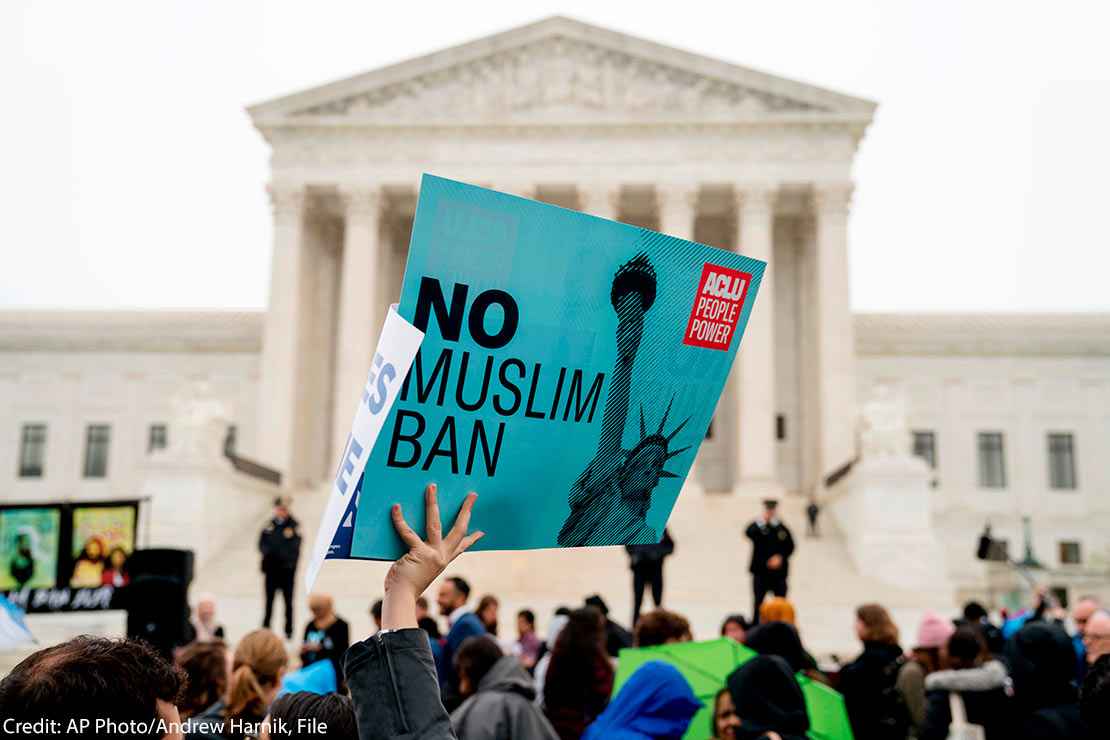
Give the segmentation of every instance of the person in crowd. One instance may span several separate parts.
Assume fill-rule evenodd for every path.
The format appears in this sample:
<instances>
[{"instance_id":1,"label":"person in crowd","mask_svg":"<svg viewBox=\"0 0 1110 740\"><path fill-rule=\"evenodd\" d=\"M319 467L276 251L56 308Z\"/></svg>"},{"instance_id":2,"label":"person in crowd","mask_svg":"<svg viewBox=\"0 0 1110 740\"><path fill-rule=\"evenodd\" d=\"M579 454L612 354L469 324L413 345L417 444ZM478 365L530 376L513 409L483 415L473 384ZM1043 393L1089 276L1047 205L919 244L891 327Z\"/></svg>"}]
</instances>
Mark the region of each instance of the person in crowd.
<instances>
[{"instance_id":1,"label":"person in crowd","mask_svg":"<svg viewBox=\"0 0 1110 740\"><path fill-rule=\"evenodd\" d=\"M72 722L102 718L118 722L156 722L154 732L145 734L121 732L117 738L180 738L180 715L176 703L183 687L184 675L143 641L119 640L81 636L38 651L21 661L0 682L0 718L13 723L31 723L45 718L59 721L62 735ZM9 737L41 738L44 734L38 730L9 727L3 733Z\"/></svg>"},{"instance_id":2,"label":"person in crowd","mask_svg":"<svg viewBox=\"0 0 1110 740\"><path fill-rule=\"evenodd\" d=\"M792 602L784 597L774 596L769 598L765 598L760 607L759 620L760 623L769 622L784 622L792 625L796 625L795 609Z\"/></svg>"},{"instance_id":3,"label":"person in crowd","mask_svg":"<svg viewBox=\"0 0 1110 740\"><path fill-rule=\"evenodd\" d=\"M228 652L225 643L217 641L197 641L188 645L177 654L175 662L186 678L184 690L178 702L179 713L182 719L187 719L202 712L218 701L225 695L228 682Z\"/></svg>"},{"instance_id":4,"label":"person in crowd","mask_svg":"<svg viewBox=\"0 0 1110 740\"><path fill-rule=\"evenodd\" d=\"M899 633L887 610L878 604L866 604L856 609L856 635L863 644L863 651L856 659L843 667L840 672L839 689L843 695L855 740L883 740L906 737L910 724L908 711L896 687L897 677L906 659L898 643Z\"/></svg>"},{"instance_id":5,"label":"person in crowd","mask_svg":"<svg viewBox=\"0 0 1110 740\"><path fill-rule=\"evenodd\" d=\"M919 735L920 740L944 740L948 738L952 722L952 704L961 704L967 723L982 727L987 740L1002 740L1014 737L1013 715L1015 710L1009 694L1010 683L1007 669L1001 661L992 658L981 630L971 625L961 625L954 632L945 646L943 669L926 676L926 713Z\"/></svg>"},{"instance_id":6,"label":"person in crowd","mask_svg":"<svg viewBox=\"0 0 1110 740\"><path fill-rule=\"evenodd\" d=\"M586 728L581 740L669 740L682 737L687 730L693 717L703 707L688 682L674 666L660 661L649 661L638 668L621 688L605 710Z\"/></svg>"},{"instance_id":7,"label":"person in crowd","mask_svg":"<svg viewBox=\"0 0 1110 740\"><path fill-rule=\"evenodd\" d=\"M588 726L605 708L611 695L614 677L613 667L605 650L604 618L598 610L591 606L573 611L554 644L544 686L543 704L545 713L562 740L577 740Z\"/></svg>"},{"instance_id":8,"label":"person in crowd","mask_svg":"<svg viewBox=\"0 0 1110 740\"><path fill-rule=\"evenodd\" d=\"M463 642L470 637L487 634L485 627L477 616L466 607L470 592L470 584L462 577L454 576L444 580L436 596L441 615L447 616L448 630L440 656L439 671L445 704L449 710L456 708L461 700L459 694L458 677L455 670L454 657Z\"/></svg>"},{"instance_id":9,"label":"person in crowd","mask_svg":"<svg viewBox=\"0 0 1110 740\"><path fill-rule=\"evenodd\" d=\"M548 625L548 632L543 645L543 650L533 672L537 695L536 704L543 707L543 700L546 676L551 661L551 650L554 646L562 630L569 620L570 609L564 613L556 612Z\"/></svg>"},{"instance_id":10,"label":"person in crowd","mask_svg":"<svg viewBox=\"0 0 1110 740\"><path fill-rule=\"evenodd\" d=\"M479 601L475 613L485 629L487 633L496 637L498 633L498 623L499 601L495 595L487 594L482 597Z\"/></svg>"},{"instance_id":11,"label":"person in crowd","mask_svg":"<svg viewBox=\"0 0 1110 740\"><path fill-rule=\"evenodd\" d=\"M609 656L616 658L621 649L632 646L634 635L618 623L609 618L609 610L607 605L600 595L595 594L585 598L584 607L592 607L602 615L604 623L605 641L605 648Z\"/></svg>"},{"instance_id":12,"label":"person in crowd","mask_svg":"<svg viewBox=\"0 0 1110 740\"><path fill-rule=\"evenodd\" d=\"M262 626L268 630L271 623L275 594L280 590L284 603L284 633L287 640L291 640L293 633L293 614L294 580L301 544L301 536L298 522L290 513L288 499L280 497L275 499L272 518L260 534L258 547L262 557L261 569L265 577L265 609Z\"/></svg>"},{"instance_id":13,"label":"person in crowd","mask_svg":"<svg viewBox=\"0 0 1110 740\"><path fill-rule=\"evenodd\" d=\"M258 629L247 634L239 643L234 653L228 687L224 697L191 720L190 737L209 739L240 740L248 735L255 736L267 714L270 705L278 691L287 668L288 660L283 641L272 630Z\"/></svg>"},{"instance_id":14,"label":"person in crowd","mask_svg":"<svg viewBox=\"0 0 1110 740\"><path fill-rule=\"evenodd\" d=\"M75 588L91 588L101 586L106 554L105 544L101 538L95 535L89 537L83 546L81 554L74 563L69 585Z\"/></svg>"},{"instance_id":15,"label":"person in crowd","mask_svg":"<svg viewBox=\"0 0 1110 740\"><path fill-rule=\"evenodd\" d=\"M435 618L431 616L418 617L418 626L427 633L430 640L437 642L442 639L442 634L440 630L439 625Z\"/></svg>"},{"instance_id":16,"label":"person in crowd","mask_svg":"<svg viewBox=\"0 0 1110 740\"><path fill-rule=\"evenodd\" d=\"M109 551L101 577L101 585L112 586L116 588L120 588L127 585L130 579L125 567L128 557L126 550L119 546L115 546Z\"/></svg>"},{"instance_id":17,"label":"person in crowd","mask_svg":"<svg viewBox=\"0 0 1110 740\"><path fill-rule=\"evenodd\" d=\"M1079 598L1072 610L1071 615L1076 627L1076 632L1073 636L1073 645L1077 658L1077 677L1081 681L1085 674L1087 666L1086 655L1086 649L1083 643L1083 638L1089 618L1102 607L1099 600L1096 596L1086 595Z\"/></svg>"},{"instance_id":18,"label":"person in crowd","mask_svg":"<svg viewBox=\"0 0 1110 740\"><path fill-rule=\"evenodd\" d=\"M741 644L745 642L747 631L751 628L747 621L742 615L737 614L727 615L722 623L719 634L723 637L728 637Z\"/></svg>"},{"instance_id":19,"label":"person in crowd","mask_svg":"<svg viewBox=\"0 0 1110 740\"><path fill-rule=\"evenodd\" d=\"M392 565L385 577L383 607L383 629L377 635L354 644L347 653L345 671L356 716L360 740L383 740L402 737L424 740L450 740L454 738L449 716L441 700L435 665L426 633L417 626L416 600L455 558L483 536L482 531L467 534L476 494L468 493L451 528L445 535L442 531L436 485L425 488L425 535L423 539L405 522L400 505L393 504L390 514L394 527L408 551Z\"/></svg>"},{"instance_id":20,"label":"person in crowd","mask_svg":"<svg viewBox=\"0 0 1110 740\"><path fill-rule=\"evenodd\" d=\"M1080 709L1081 717L1087 726L1092 738L1101 738L1110 736L1110 655L1100 657L1090 665L1083 682L1080 694Z\"/></svg>"},{"instance_id":21,"label":"person in crowd","mask_svg":"<svg viewBox=\"0 0 1110 740\"><path fill-rule=\"evenodd\" d=\"M369 612L376 631L380 631L382 622L382 613L383 599L376 599L371 605Z\"/></svg>"},{"instance_id":22,"label":"person in crowd","mask_svg":"<svg viewBox=\"0 0 1110 740\"><path fill-rule=\"evenodd\" d=\"M451 713L451 725L460 740L513 740L520 738L539 740L558 740L555 731L543 713L534 703L535 691L532 680L515 656L505 656L493 637L487 635L468 638L461 646L455 658L460 684L460 693L464 700L460 706Z\"/></svg>"},{"instance_id":23,"label":"person in crowd","mask_svg":"<svg viewBox=\"0 0 1110 740\"><path fill-rule=\"evenodd\" d=\"M339 694L317 694L305 691L282 694L274 700L263 724L259 740L355 740L359 737L353 704L349 697Z\"/></svg>"},{"instance_id":24,"label":"person in crowd","mask_svg":"<svg viewBox=\"0 0 1110 740\"><path fill-rule=\"evenodd\" d=\"M305 628L300 654L303 666L307 666L322 660L330 660L334 667L338 686L343 688L342 660L349 646L349 624L335 613L333 597L320 593L314 593L309 596L308 604L312 617Z\"/></svg>"},{"instance_id":25,"label":"person in crowd","mask_svg":"<svg viewBox=\"0 0 1110 740\"><path fill-rule=\"evenodd\" d=\"M815 497L810 499L806 508L807 528L806 537L819 538L818 520L820 512L820 507Z\"/></svg>"},{"instance_id":26,"label":"person in crowd","mask_svg":"<svg viewBox=\"0 0 1110 740\"><path fill-rule=\"evenodd\" d=\"M745 534L752 543L752 554L749 566L749 570L752 576L753 596L753 623L759 623L759 610L765 596L770 593L776 596L786 597L788 590L789 560L794 550L794 543L790 530L777 518L777 500L768 499L763 502L764 507L761 517L749 525Z\"/></svg>"},{"instance_id":27,"label":"person in crowd","mask_svg":"<svg viewBox=\"0 0 1110 740\"><path fill-rule=\"evenodd\" d=\"M533 671L539 658L543 643L536 633L535 624L535 613L528 609L521 609L517 615L517 626L518 638L515 644L515 651L521 663L529 672Z\"/></svg>"},{"instance_id":28,"label":"person in crowd","mask_svg":"<svg viewBox=\"0 0 1110 740\"><path fill-rule=\"evenodd\" d=\"M638 545L626 545L625 549L628 555L633 578L633 608L631 626L635 629L641 610L645 588L650 586L653 603L657 609L662 606L664 584L663 573L664 560L674 552L674 542L667 528L664 528L662 539L659 543Z\"/></svg>"},{"instance_id":29,"label":"person in crowd","mask_svg":"<svg viewBox=\"0 0 1110 740\"><path fill-rule=\"evenodd\" d=\"M784 659L794 672L802 672L814 680L828 684L829 678L819 671L815 660L805 649L796 627L786 622L763 622L750 630L745 645L762 655L775 655Z\"/></svg>"},{"instance_id":30,"label":"person in crowd","mask_svg":"<svg viewBox=\"0 0 1110 740\"><path fill-rule=\"evenodd\" d=\"M1005 639L1001 629L990 621L987 609L977 601L970 601L963 607L963 623L978 627L982 633L985 641L991 654L998 655L1003 652Z\"/></svg>"},{"instance_id":31,"label":"person in crowd","mask_svg":"<svg viewBox=\"0 0 1110 740\"><path fill-rule=\"evenodd\" d=\"M1079 698L1075 680L1075 651L1071 639L1061 626L1044 622L1034 622L1026 625L1007 643L1005 656L1013 682L1014 710L1019 716L1015 723L1016 737L1032 740L1082 740L1090 736L1087 728L1080 716Z\"/></svg>"},{"instance_id":32,"label":"person in crowd","mask_svg":"<svg viewBox=\"0 0 1110 740\"><path fill-rule=\"evenodd\" d=\"M1090 666L1101 657L1110 653L1110 611L1099 609L1090 616L1086 624L1083 638L1087 662Z\"/></svg>"},{"instance_id":33,"label":"person in crowd","mask_svg":"<svg viewBox=\"0 0 1110 740\"><path fill-rule=\"evenodd\" d=\"M805 740L810 723L804 696L788 664L781 657L761 655L751 659L728 676L727 686L739 724L732 727L733 737L746 740Z\"/></svg>"},{"instance_id":34,"label":"person in crowd","mask_svg":"<svg viewBox=\"0 0 1110 740\"><path fill-rule=\"evenodd\" d=\"M432 616L430 611L428 599L422 596L417 599L416 609L418 622L426 617Z\"/></svg>"},{"instance_id":35,"label":"person in crowd","mask_svg":"<svg viewBox=\"0 0 1110 740\"><path fill-rule=\"evenodd\" d=\"M941 653L956 628L951 621L930 610L926 612L919 626L916 640L908 659L903 664L898 673L895 685L907 709L911 728L911 736L916 737L924 722L926 704L925 677L941 668Z\"/></svg>"},{"instance_id":36,"label":"person in crowd","mask_svg":"<svg viewBox=\"0 0 1110 740\"><path fill-rule=\"evenodd\" d=\"M633 643L637 647L642 647L692 641L693 637L689 621L681 615L664 609L656 609L643 615L636 626Z\"/></svg>"},{"instance_id":37,"label":"person in crowd","mask_svg":"<svg viewBox=\"0 0 1110 740\"><path fill-rule=\"evenodd\" d=\"M225 633L223 625L219 623L216 617L217 606L215 598L211 593L202 593L197 599L196 605L187 630L187 642L210 642L224 639Z\"/></svg>"},{"instance_id":38,"label":"person in crowd","mask_svg":"<svg viewBox=\"0 0 1110 740\"><path fill-rule=\"evenodd\" d=\"M741 723L730 693L727 686L718 691L714 699L713 710L710 728L711 740L737 740L737 731Z\"/></svg>"}]
</instances>

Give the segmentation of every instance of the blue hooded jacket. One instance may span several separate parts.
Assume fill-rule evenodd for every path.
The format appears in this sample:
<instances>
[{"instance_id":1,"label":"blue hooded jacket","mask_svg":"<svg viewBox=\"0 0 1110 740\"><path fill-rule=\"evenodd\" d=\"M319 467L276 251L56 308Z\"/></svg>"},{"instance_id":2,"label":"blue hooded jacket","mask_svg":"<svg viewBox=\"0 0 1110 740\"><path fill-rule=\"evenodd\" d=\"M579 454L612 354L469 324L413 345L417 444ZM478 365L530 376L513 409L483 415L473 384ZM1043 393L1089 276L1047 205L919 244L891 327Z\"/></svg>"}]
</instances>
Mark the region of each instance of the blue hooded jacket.
<instances>
[{"instance_id":1,"label":"blue hooded jacket","mask_svg":"<svg viewBox=\"0 0 1110 740\"><path fill-rule=\"evenodd\" d=\"M585 731L582 740L663 740L682 737L695 713L702 707L687 681L675 667L661 661L649 661L637 669L603 712Z\"/></svg>"}]
</instances>

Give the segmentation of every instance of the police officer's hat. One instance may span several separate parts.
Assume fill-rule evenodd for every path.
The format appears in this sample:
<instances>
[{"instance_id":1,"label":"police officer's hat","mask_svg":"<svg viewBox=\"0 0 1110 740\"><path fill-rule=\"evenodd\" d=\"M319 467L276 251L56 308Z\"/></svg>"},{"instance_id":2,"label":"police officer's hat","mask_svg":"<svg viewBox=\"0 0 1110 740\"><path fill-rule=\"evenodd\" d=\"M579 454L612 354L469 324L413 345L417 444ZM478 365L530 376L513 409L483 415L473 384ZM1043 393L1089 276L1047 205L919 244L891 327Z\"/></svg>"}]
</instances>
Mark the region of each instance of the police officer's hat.
<instances>
[{"instance_id":1,"label":"police officer's hat","mask_svg":"<svg viewBox=\"0 0 1110 740\"><path fill-rule=\"evenodd\" d=\"M765 509L771 511L775 510L777 508L778 502L776 499L763 499L762 503Z\"/></svg>"}]
</instances>

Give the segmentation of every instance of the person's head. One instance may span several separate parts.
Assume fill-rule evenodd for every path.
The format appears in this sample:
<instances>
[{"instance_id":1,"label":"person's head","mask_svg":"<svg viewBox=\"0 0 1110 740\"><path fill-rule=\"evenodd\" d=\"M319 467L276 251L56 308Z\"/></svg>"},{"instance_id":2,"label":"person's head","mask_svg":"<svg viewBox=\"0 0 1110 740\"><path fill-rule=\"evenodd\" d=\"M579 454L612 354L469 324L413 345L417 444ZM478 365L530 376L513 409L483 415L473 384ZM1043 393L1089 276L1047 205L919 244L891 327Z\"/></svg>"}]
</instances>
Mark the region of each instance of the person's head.
<instances>
[{"instance_id":1,"label":"person's head","mask_svg":"<svg viewBox=\"0 0 1110 740\"><path fill-rule=\"evenodd\" d=\"M810 667L808 656L803 646L797 630L793 625L783 622L766 622L755 626L747 634L746 645L753 650L762 655L773 655L783 658L790 666L793 671L800 671Z\"/></svg>"},{"instance_id":2,"label":"person's head","mask_svg":"<svg viewBox=\"0 0 1110 740\"><path fill-rule=\"evenodd\" d=\"M963 611L963 616L966 621L970 623L979 623L980 621L988 618L988 612L984 606L976 601L970 601L965 604Z\"/></svg>"},{"instance_id":3,"label":"person's head","mask_svg":"<svg viewBox=\"0 0 1110 740\"><path fill-rule=\"evenodd\" d=\"M290 500L285 497L278 497L274 499L273 506L273 515L275 519L282 520L287 519L290 514Z\"/></svg>"},{"instance_id":4,"label":"person's head","mask_svg":"<svg viewBox=\"0 0 1110 740\"><path fill-rule=\"evenodd\" d=\"M764 600L760 606L760 622L785 622L792 625L796 625L795 616L795 611L792 602L784 597L774 596Z\"/></svg>"},{"instance_id":5,"label":"person's head","mask_svg":"<svg viewBox=\"0 0 1110 740\"><path fill-rule=\"evenodd\" d=\"M751 659L728 676L727 685L745 737L761 737L764 733L775 732L781 734L805 735L810 725L804 697L789 665L779 656L761 655Z\"/></svg>"},{"instance_id":6,"label":"person's head","mask_svg":"<svg viewBox=\"0 0 1110 740\"><path fill-rule=\"evenodd\" d=\"M726 617L722 623L719 634L723 637L728 637L739 643L744 643L747 632L750 627L743 615L734 614Z\"/></svg>"},{"instance_id":7,"label":"person's head","mask_svg":"<svg viewBox=\"0 0 1110 740\"><path fill-rule=\"evenodd\" d=\"M184 680L182 673L144 642L82 636L36 652L19 663L0 683L0 716L16 721L33 721L43 718L58 720L64 729L73 720L104 718L123 723L146 723L162 719L172 728L180 725L177 704ZM137 734L119 737L153 737ZM179 732L166 736L180 738Z\"/></svg>"},{"instance_id":8,"label":"person's head","mask_svg":"<svg viewBox=\"0 0 1110 740\"><path fill-rule=\"evenodd\" d=\"M664 609L656 609L642 615L636 625L634 635L634 646L643 647L689 641L693 640L690 625L687 619L681 615Z\"/></svg>"},{"instance_id":9,"label":"person's head","mask_svg":"<svg viewBox=\"0 0 1110 740\"><path fill-rule=\"evenodd\" d=\"M1094 662L1088 670L1083 682L1080 693L1080 708L1082 719L1087 725L1093 737L1110 735L1110 655L1104 655Z\"/></svg>"},{"instance_id":10,"label":"person's head","mask_svg":"<svg viewBox=\"0 0 1110 740\"><path fill-rule=\"evenodd\" d=\"M482 680L498 661L503 657L503 653L495 640L486 634L468 638L463 642L455 656L454 661L456 671L459 677L459 691L464 698L476 693Z\"/></svg>"},{"instance_id":11,"label":"person's head","mask_svg":"<svg viewBox=\"0 0 1110 740\"><path fill-rule=\"evenodd\" d=\"M196 605L195 611L197 619L205 623L210 622L215 618L216 610L216 602L215 598L212 594L204 593L199 596Z\"/></svg>"},{"instance_id":12,"label":"person's head","mask_svg":"<svg viewBox=\"0 0 1110 740\"><path fill-rule=\"evenodd\" d=\"M437 595L437 603L442 615L447 616L460 607L466 604L470 593L470 587L466 580L458 576L454 576L443 580Z\"/></svg>"},{"instance_id":13,"label":"person's head","mask_svg":"<svg viewBox=\"0 0 1110 740\"><path fill-rule=\"evenodd\" d=\"M1110 611L1098 609L1088 619L1083 636L1083 642L1086 649L1088 663L1092 664L1102 656L1110 654Z\"/></svg>"},{"instance_id":14,"label":"person's head","mask_svg":"<svg viewBox=\"0 0 1110 740\"><path fill-rule=\"evenodd\" d=\"M267 629L258 629L247 634L240 642L233 655L232 668L226 699L227 717L256 717L261 719L277 691L288 662L283 642L276 634Z\"/></svg>"},{"instance_id":15,"label":"person's head","mask_svg":"<svg viewBox=\"0 0 1110 740\"><path fill-rule=\"evenodd\" d=\"M1090 618L1100 607L1100 603L1097 597L1088 595L1080 598L1075 605L1072 611L1072 616L1076 624L1077 629L1081 637L1085 633L1087 624Z\"/></svg>"},{"instance_id":16,"label":"person's head","mask_svg":"<svg viewBox=\"0 0 1110 740\"><path fill-rule=\"evenodd\" d=\"M694 693L688 681L674 666L659 660L651 660L636 668L602 713L590 726L583 738L587 740L627 737L680 738L686 733L693 717L703 706Z\"/></svg>"},{"instance_id":17,"label":"person's head","mask_svg":"<svg viewBox=\"0 0 1110 740\"><path fill-rule=\"evenodd\" d=\"M426 615L417 620L418 626L426 632L431 639L438 639L442 636L439 627L434 617Z\"/></svg>"},{"instance_id":18,"label":"person's head","mask_svg":"<svg viewBox=\"0 0 1110 740\"><path fill-rule=\"evenodd\" d=\"M981 664L989 656L986 644L980 629L969 625L961 625L954 632L946 644L942 654L943 663L945 668L959 670L973 668Z\"/></svg>"},{"instance_id":19,"label":"person's head","mask_svg":"<svg viewBox=\"0 0 1110 740\"><path fill-rule=\"evenodd\" d=\"M184 674L186 680L183 694L178 704L181 717L185 719L202 712L225 695L228 682L227 648L223 642L195 642L182 649L175 658L175 662Z\"/></svg>"},{"instance_id":20,"label":"person's head","mask_svg":"<svg viewBox=\"0 0 1110 740\"><path fill-rule=\"evenodd\" d=\"M592 606L574 610L565 618L565 622L558 631L551 650L551 666L549 670L549 684L551 672L562 673L569 677L590 675L599 661L608 664L608 657L605 651L605 634L603 616Z\"/></svg>"},{"instance_id":21,"label":"person's head","mask_svg":"<svg viewBox=\"0 0 1110 740\"><path fill-rule=\"evenodd\" d=\"M925 651L934 650L939 651L947 642L955 630L955 627L951 621L931 610L927 610L920 622L914 645L914 651Z\"/></svg>"},{"instance_id":22,"label":"person's head","mask_svg":"<svg viewBox=\"0 0 1110 740\"><path fill-rule=\"evenodd\" d=\"M769 522L776 517L778 502L774 499L767 499L763 501L762 518L765 522Z\"/></svg>"},{"instance_id":23,"label":"person's head","mask_svg":"<svg viewBox=\"0 0 1110 740\"><path fill-rule=\"evenodd\" d=\"M597 611L607 620L609 609L606 603L599 594L594 594L584 599L584 606L593 608Z\"/></svg>"},{"instance_id":24,"label":"person's head","mask_svg":"<svg viewBox=\"0 0 1110 740\"><path fill-rule=\"evenodd\" d=\"M1076 656L1073 642L1064 629L1056 623L1041 621L1032 621L1026 623L1005 645L1005 655L1016 698L1025 711L1033 711L1048 706L1074 702L1076 698L1074 683L1076 675Z\"/></svg>"},{"instance_id":25,"label":"person's head","mask_svg":"<svg viewBox=\"0 0 1110 740\"><path fill-rule=\"evenodd\" d=\"M377 630L381 630L382 625L383 599L379 599L372 603L369 611L372 619Z\"/></svg>"},{"instance_id":26,"label":"person's head","mask_svg":"<svg viewBox=\"0 0 1110 740\"><path fill-rule=\"evenodd\" d=\"M102 560L105 554L105 546L99 537L93 536L88 538L83 549L83 557L94 562Z\"/></svg>"},{"instance_id":27,"label":"person's head","mask_svg":"<svg viewBox=\"0 0 1110 740\"><path fill-rule=\"evenodd\" d=\"M122 569L127 559L127 553L123 548L116 546L109 552L108 559L110 567L116 570Z\"/></svg>"},{"instance_id":28,"label":"person's head","mask_svg":"<svg viewBox=\"0 0 1110 740\"><path fill-rule=\"evenodd\" d=\"M495 596L488 594L480 598L476 611L476 615L482 623L491 634L496 634L497 630L499 602Z\"/></svg>"},{"instance_id":29,"label":"person's head","mask_svg":"<svg viewBox=\"0 0 1110 740\"><path fill-rule=\"evenodd\" d=\"M719 690L715 697L711 722L711 737L715 740L736 740L736 730L741 724L734 704L729 689L726 687Z\"/></svg>"},{"instance_id":30,"label":"person's head","mask_svg":"<svg viewBox=\"0 0 1110 740\"><path fill-rule=\"evenodd\" d=\"M313 616L314 620L323 620L331 617L334 613L334 603L333 599L330 595L322 593L311 593L308 598L308 607Z\"/></svg>"},{"instance_id":31,"label":"person's head","mask_svg":"<svg viewBox=\"0 0 1110 740\"><path fill-rule=\"evenodd\" d=\"M856 612L856 632L859 639L863 642L873 642L897 646L899 637L898 629L885 608L878 604L872 603L860 606Z\"/></svg>"},{"instance_id":32,"label":"person's head","mask_svg":"<svg viewBox=\"0 0 1110 740\"><path fill-rule=\"evenodd\" d=\"M523 609L518 612L517 617L517 625L518 635L523 638L528 635L535 633L535 613L528 609Z\"/></svg>"},{"instance_id":33,"label":"person's head","mask_svg":"<svg viewBox=\"0 0 1110 740\"><path fill-rule=\"evenodd\" d=\"M421 596L416 599L416 615L418 623L422 619L430 616L429 603L426 597Z\"/></svg>"},{"instance_id":34,"label":"person's head","mask_svg":"<svg viewBox=\"0 0 1110 740\"><path fill-rule=\"evenodd\" d=\"M281 695L273 700L258 740L341 740L353 740L359 736L354 709L351 699L347 696L334 693L322 694L301 691ZM274 720L280 720L282 731L277 733Z\"/></svg>"}]
</instances>

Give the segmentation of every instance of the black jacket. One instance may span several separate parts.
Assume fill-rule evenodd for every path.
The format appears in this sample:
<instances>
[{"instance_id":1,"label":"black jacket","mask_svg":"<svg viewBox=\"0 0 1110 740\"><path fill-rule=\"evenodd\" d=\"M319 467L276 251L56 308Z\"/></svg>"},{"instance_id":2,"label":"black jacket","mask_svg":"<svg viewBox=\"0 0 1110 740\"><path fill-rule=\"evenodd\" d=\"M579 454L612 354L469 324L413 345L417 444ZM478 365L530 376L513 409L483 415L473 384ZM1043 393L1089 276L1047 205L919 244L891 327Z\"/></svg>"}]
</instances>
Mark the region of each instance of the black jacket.
<instances>
[{"instance_id":1,"label":"black jacket","mask_svg":"<svg viewBox=\"0 0 1110 740\"><path fill-rule=\"evenodd\" d=\"M264 572L284 569L295 570L298 562L301 544L301 536L297 520L291 516L284 520L272 519L262 531L259 537L259 547L262 557L262 568Z\"/></svg>"},{"instance_id":2,"label":"black jacket","mask_svg":"<svg viewBox=\"0 0 1110 740\"><path fill-rule=\"evenodd\" d=\"M1005 666L999 661L991 660L979 667L970 669L937 671L926 676L926 708L925 719L919 734L920 740L946 740L952 719L949 704L949 694L954 691L958 692L963 701L968 723L983 726L987 740L1012 740L1019 723L1014 721L1016 707L1010 696L1010 681Z\"/></svg>"},{"instance_id":3,"label":"black jacket","mask_svg":"<svg viewBox=\"0 0 1110 740\"><path fill-rule=\"evenodd\" d=\"M1005 654L1013 682L1015 701L1015 712L1019 718L1016 724L1016 737L1031 740L1084 740L1092 735L1080 716L1077 689L1075 682L1075 650L1071 639L1060 625L1046 622L1030 622L1025 625L1007 642Z\"/></svg>"},{"instance_id":4,"label":"black jacket","mask_svg":"<svg viewBox=\"0 0 1110 740\"><path fill-rule=\"evenodd\" d=\"M909 723L909 714L895 687L899 670L904 660L902 650L898 645L876 642L865 642L863 652L853 661L841 668L838 688L844 697L845 703L855 740L887 740L905 730Z\"/></svg>"},{"instance_id":5,"label":"black jacket","mask_svg":"<svg viewBox=\"0 0 1110 740\"><path fill-rule=\"evenodd\" d=\"M727 686L738 714L742 719L742 726L736 730L736 738L749 739L762 738L766 733L776 732L785 740L801 739L805 737L810 724L804 697L788 663L778 656L758 656L747 662L727 677Z\"/></svg>"},{"instance_id":6,"label":"black jacket","mask_svg":"<svg viewBox=\"0 0 1110 740\"><path fill-rule=\"evenodd\" d=\"M766 524L760 520L751 523L744 534L752 541L752 555L748 571L754 574L779 576L786 579L789 569L789 558L794 550L794 543L789 529L782 523L778 521ZM777 570L769 570L766 565L767 561L774 555L781 555L783 559L783 565Z\"/></svg>"},{"instance_id":7,"label":"black jacket","mask_svg":"<svg viewBox=\"0 0 1110 740\"><path fill-rule=\"evenodd\" d=\"M427 635L423 630L414 628L377 635L355 644L348 650L345 663L345 673L355 710L360 740L456 740L449 717L441 702L435 667Z\"/></svg>"},{"instance_id":8,"label":"black jacket","mask_svg":"<svg viewBox=\"0 0 1110 740\"><path fill-rule=\"evenodd\" d=\"M674 553L674 542L669 533L668 529L665 528L660 542L655 544L639 545L626 545L625 547L630 559L630 566L634 568L661 563L665 558Z\"/></svg>"}]
</instances>

